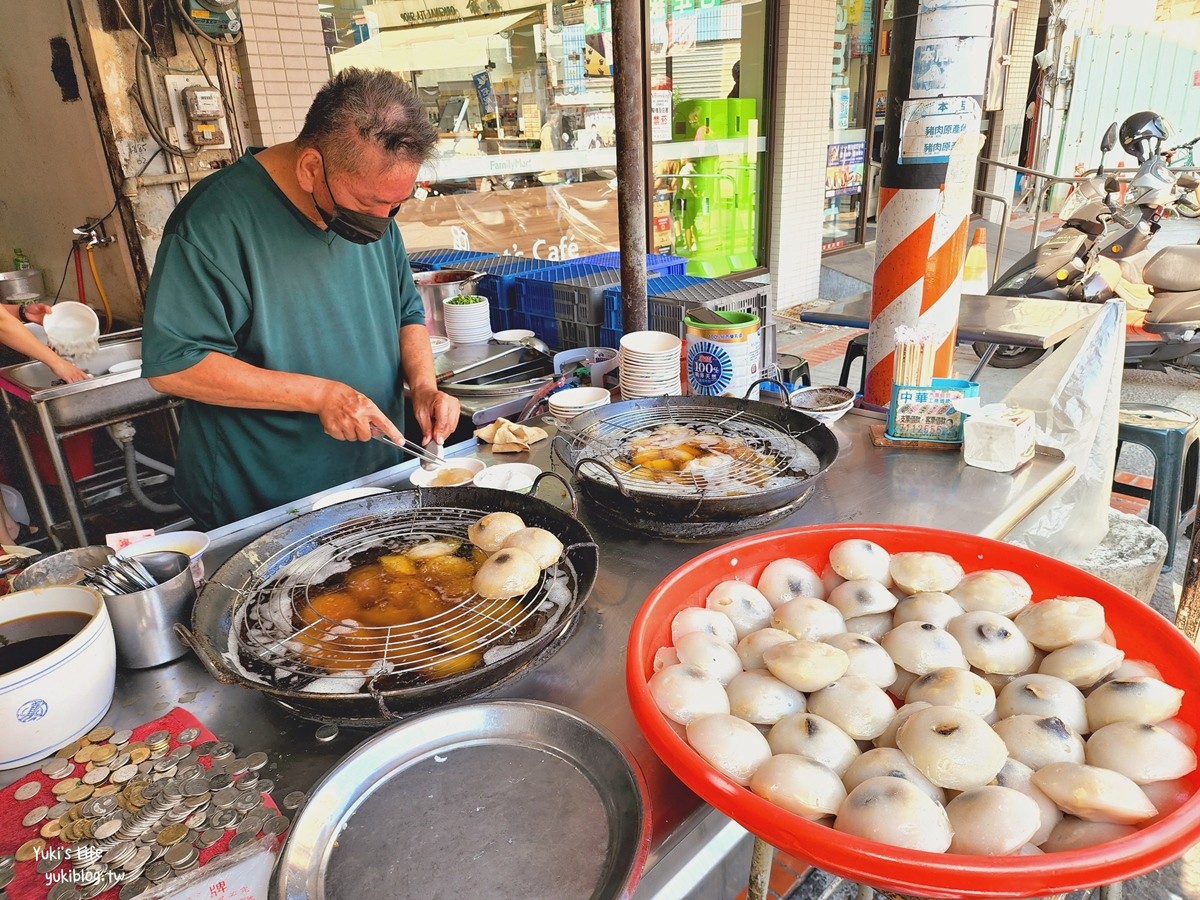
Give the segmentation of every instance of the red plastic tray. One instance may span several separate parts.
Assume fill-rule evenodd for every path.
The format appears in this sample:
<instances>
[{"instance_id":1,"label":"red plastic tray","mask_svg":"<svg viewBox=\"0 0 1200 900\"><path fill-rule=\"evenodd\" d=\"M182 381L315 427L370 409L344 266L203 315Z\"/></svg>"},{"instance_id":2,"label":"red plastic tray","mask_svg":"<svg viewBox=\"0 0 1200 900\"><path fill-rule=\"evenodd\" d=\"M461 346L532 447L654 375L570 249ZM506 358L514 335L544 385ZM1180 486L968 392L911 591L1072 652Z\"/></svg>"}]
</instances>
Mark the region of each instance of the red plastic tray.
<instances>
[{"instance_id":1,"label":"red plastic tray","mask_svg":"<svg viewBox=\"0 0 1200 900\"><path fill-rule=\"evenodd\" d=\"M884 525L833 525L787 529L738 540L698 556L666 577L650 594L632 625L627 652L627 686L633 713L649 744L676 776L703 799L770 844L830 872L879 888L930 898L1036 897L1120 882L1172 862L1200 839L1200 770L1187 777L1192 795L1175 811L1127 838L1078 851L1025 857L987 857L919 852L854 837L790 814L717 773L686 742L658 710L648 690L655 650L671 643L670 622L685 607L702 605L713 585L733 577L753 583L768 563L785 555L799 559L823 572L831 546L845 539L866 538L892 551L934 550L954 556L967 572L1000 567L1018 572L1030 582L1036 600L1062 595L1087 595L1104 605L1108 622L1127 658L1153 661L1166 682L1186 691L1179 717L1200 732L1200 652L1160 614L1114 586L1063 562L997 541L942 530Z\"/></svg>"}]
</instances>

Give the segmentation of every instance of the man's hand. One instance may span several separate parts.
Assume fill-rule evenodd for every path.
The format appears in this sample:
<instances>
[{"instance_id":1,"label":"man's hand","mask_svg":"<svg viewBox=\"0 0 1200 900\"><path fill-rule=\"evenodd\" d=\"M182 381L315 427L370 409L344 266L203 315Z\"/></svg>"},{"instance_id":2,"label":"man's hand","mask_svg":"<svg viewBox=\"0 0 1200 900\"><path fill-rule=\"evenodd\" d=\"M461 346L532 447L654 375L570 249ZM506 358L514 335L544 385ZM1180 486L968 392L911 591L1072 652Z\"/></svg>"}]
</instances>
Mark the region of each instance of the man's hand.
<instances>
[{"instance_id":1,"label":"man's hand","mask_svg":"<svg viewBox=\"0 0 1200 900\"><path fill-rule=\"evenodd\" d=\"M82 381L90 377L87 373L68 361L60 358L57 363L51 364L49 366L54 374L59 378L68 383L73 383Z\"/></svg>"},{"instance_id":2,"label":"man's hand","mask_svg":"<svg viewBox=\"0 0 1200 900\"><path fill-rule=\"evenodd\" d=\"M455 430L459 422L460 404L458 399L444 392L434 389L428 389L421 391L413 391L411 396L414 412L422 431L422 445L430 442L445 443L446 438Z\"/></svg>"},{"instance_id":3,"label":"man's hand","mask_svg":"<svg viewBox=\"0 0 1200 900\"><path fill-rule=\"evenodd\" d=\"M340 382L330 382L322 394L317 412L325 432L336 440L365 441L372 439L373 427L399 445L404 443L403 436L387 416L383 414L371 399Z\"/></svg>"},{"instance_id":4,"label":"man's hand","mask_svg":"<svg viewBox=\"0 0 1200 900\"><path fill-rule=\"evenodd\" d=\"M29 304L24 307L24 314L26 322L42 325L47 314L51 313L53 308L49 304L37 302Z\"/></svg>"}]
</instances>

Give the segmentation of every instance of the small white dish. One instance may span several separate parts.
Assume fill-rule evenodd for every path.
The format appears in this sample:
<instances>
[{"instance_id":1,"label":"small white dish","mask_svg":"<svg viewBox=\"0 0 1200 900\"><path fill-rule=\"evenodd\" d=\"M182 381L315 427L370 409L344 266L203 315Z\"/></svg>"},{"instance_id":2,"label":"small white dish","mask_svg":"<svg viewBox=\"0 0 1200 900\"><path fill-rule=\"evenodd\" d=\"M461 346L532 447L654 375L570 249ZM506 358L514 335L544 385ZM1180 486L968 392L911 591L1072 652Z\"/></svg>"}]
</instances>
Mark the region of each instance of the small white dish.
<instances>
[{"instance_id":1,"label":"small white dish","mask_svg":"<svg viewBox=\"0 0 1200 900\"><path fill-rule=\"evenodd\" d=\"M138 370L140 370L143 361L139 358L116 363L109 367L108 374L118 374Z\"/></svg>"},{"instance_id":2,"label":"small white dish","mask_svg":"<svg viewBox=\"0 0 1200 900\"><path fill-rule=\"evenodd\" d=\"M194 580L198 586L204 577L203 555L210 545L210 539L205 532L188 531L165 532L135 542L116 552L121 558L130 558L147 553L163 551L172 551L182 553L189 557L189 565Z\"/></svg>"},{"instance_id":3,"label":"small white dish","mask_svg":"<svg viewBox=\"0 0 1200 900\"><path fill-rule=\"evenodd\" d=\"M475 476L473 482L476 487L504 490L523 494L529 492L535 480L542 471L538 466L527 463L502 463L493 465Z\"/></svg>"},{"instance_id":4,"label":"small white dish","mask_svg":"<svg viewBox=\"0 0 1200 900\"><path fill-rule=\"evenodd\" d=\"M527 338L534 337L535 333L531 330L523 329L509 329L496 332L493 336L497 342L509 344L519 344L523 339Z\"/></svg>"},{"instance_id":5,"label":"small white dish","mask_svg":"<svg viewBox=\"0 0 1200 900\"><path fill-rule=\"evenodd\" d=\"M320 498L311 505L310 511L316 511L333 505L351 500L390 492L390 489L382 487L360 487L334 492Z\"/></svg>"},{"instance_id":6,"label":"small white dish","mask_svg":"<svg viewBox=\"0 0 1200 900\"><path fill-rule=\"evenodd\" d=\"M431 470L419 467L410 472L409 479L412 484L418 487L457 487L466 485L471 483L474 477L486 469L487 465L481 460L470 458L448 458L445 466L439 466ZM445 484L447 473L455 470L462 470L466 473L460 478Z\"/></svg>"},{"instance_id":7,"label":"small white dish","mask_svg":"<svg viewBox=\"0 0 1200 900\"><path fill-rule=\"evenodd\" d=\"M431 336L430 340L432 352L436 356L445 352L451 347L451 342L448 338L441 336Z\"/></svg>"}]
</instances>

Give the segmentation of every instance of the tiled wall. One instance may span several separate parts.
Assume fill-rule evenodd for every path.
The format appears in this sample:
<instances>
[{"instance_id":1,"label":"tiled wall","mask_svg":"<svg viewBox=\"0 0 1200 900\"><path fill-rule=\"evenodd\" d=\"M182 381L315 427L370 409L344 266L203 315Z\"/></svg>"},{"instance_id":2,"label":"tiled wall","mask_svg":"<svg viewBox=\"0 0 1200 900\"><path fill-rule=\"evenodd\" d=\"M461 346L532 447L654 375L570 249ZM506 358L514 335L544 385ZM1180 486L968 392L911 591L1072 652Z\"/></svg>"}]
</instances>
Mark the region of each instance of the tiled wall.
<instances>
[{"instance_id":1,"label":"tiled wall","mask_svg":"<svg viewBox=\"0 0 1200 900\"><path fill-rule=\"evenodd\" d=\"M825 169L829 134L829 102L836 0L781 0L777 49L776 102L772 130L773 195L771 199L771 233L770 266L777 308L784 308L817 298L820 278Z\"/></svg>"},{"instance_id":2,"label":"tiled wall","mask_svg":"<svg viewBox=\"0 0 1200 900\"><path fill-rule=\"evenodd\" d=\"M990 158L1016 165L1020 149L1019 144L1014 152L1002 155L1003 139L1006 129L1014 129L1018 137L1024 124L1030 85L1030 74L1041 0L1019 0L1016 18L1009 73L1003 109L992 113L992 128L998 137ZM990 165L985 172L985 191L1007 197L1012 197L1015 183L1015 172ZM985 217L993 221L1000 221L1004 208L992 201L985 201L983 207Z\"/></svg>"},{"instance_id":3,"label":"tiled wall","mask_svg":"<svg viewBox=\"0 0 1200 900\"><path fill-rule=\"evenodd\" d=\"M244 22L245 39L239 46L239 58L250 125L250 141L255 144L268 145L293 139L302 127L305 114L316 92L330 77L317 0L241 0L241 10Z\"/></svg>"}]
</instances>

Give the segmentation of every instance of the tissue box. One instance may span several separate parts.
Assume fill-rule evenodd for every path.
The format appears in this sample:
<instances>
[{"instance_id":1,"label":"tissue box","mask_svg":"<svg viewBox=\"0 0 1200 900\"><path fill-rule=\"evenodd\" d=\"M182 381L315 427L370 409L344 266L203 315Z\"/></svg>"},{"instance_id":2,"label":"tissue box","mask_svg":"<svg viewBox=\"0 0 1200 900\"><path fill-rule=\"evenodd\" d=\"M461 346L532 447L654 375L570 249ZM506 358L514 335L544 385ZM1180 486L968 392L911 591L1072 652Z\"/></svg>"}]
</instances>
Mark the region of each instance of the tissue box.
<instances>
[{"instance_id":1,"label":"tissue box","mask_svg":"<svg viewBox=\"0 0 1200 900\"><path fill-rule=\"evenodd\" d=\"M917 440L950 443L960 443L963 438L961 413L954 406L965 398L978 397L979 384L961 379L934 378L929 386L893 385L886 436L895 440Z\"/></svg>"},{"instance_id":2,"label":"tissue box","mask_svg":"<svg viewBox=\"0 0 1200 900\"><path fill-rule=\"evenodd\" d=\"M1033 414L1028 410L1000 407L984 407L979 412L968 417L964 424L963 457L968 465L998 472L1009 472L1014 471L1032 458L1035 448L1035 426Z\"/></svg>"}]
</instances>

